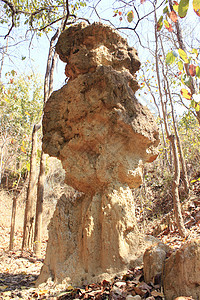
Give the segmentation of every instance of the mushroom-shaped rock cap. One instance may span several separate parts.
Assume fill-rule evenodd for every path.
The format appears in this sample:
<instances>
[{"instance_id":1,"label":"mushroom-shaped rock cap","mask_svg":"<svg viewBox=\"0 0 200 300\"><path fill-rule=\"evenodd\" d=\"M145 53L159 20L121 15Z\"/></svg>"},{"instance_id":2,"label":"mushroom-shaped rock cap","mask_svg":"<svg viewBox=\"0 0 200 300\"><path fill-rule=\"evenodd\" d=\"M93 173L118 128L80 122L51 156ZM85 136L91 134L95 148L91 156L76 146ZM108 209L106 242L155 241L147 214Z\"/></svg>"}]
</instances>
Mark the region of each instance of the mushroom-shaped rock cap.
<instances>
[{"instance_id":1,"label":"mushroom-shaped rock cap","mask_svg":"<svg viewBox=\"0 0 200 300\"><path fill-rule=\"evenodd\" d=\"M137 101L134 92L137 88L137 80L133 75L140 65L135 49L129 47L126 41L113 29L100 23L95 23L88 26L82 23L68 29L62 33L57 44L56 48L62 59L67 61L67 69L70 79L65 86L51 95L44 108L43 129L43 150L50 155L59 157L66 172L66 182L76 189L85 193L95 193L109 185L113 185L117 183L126 184L132 188L139 186L142 180L142 163L153 161L157 156L157 147L159 140L157 126L150 112Z\"/></svg>"},{"instance_id":2,"label":"mushroom-shaped rock cap","mask_svg":"<svg viewBox=\"0 0 200 300\"><path fill-rule=\"evenodd\" d=\"M128 69L133 76L140 66L140 62L138 58L136 50L132 47L128 46L126 39L120 36L118 32L110 27L101 23L94 23L88 26L82 22L65 30L60 36L56 46L56 50L59 55L60 59L68 64L67 67L66 74L68 77L75 78L78 74L90 72L94 72L99 65L111 65L114 69L119 70Z\"/></svg>"}]
</instances>

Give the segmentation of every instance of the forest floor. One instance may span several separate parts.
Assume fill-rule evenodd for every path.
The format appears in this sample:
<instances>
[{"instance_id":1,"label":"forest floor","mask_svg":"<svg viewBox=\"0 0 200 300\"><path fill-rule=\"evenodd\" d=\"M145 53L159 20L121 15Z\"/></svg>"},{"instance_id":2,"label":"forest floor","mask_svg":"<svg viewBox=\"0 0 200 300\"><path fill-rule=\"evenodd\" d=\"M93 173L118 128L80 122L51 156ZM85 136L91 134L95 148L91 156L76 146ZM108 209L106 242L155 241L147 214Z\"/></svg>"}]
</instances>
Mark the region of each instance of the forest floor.
<instances>
[{"instance_id":1,"label":"forest floor","mask_svg":"<svg viewBox=\"0 0 200 300\"><path fill-rule=\"evenodd\" d=\"M120 277L116 276L113 280L109 282L105 280L98 284L94 283L83 287L70 287L63 289L61 285L58 287L54 286L52 282L38 288L35 287L35 283L43 263L47 240L47 229L44 230L44 238L42 242L42 254L40 258L35 257L32 252L24 251L22 254L21 249L22 237L23 207L18 207L15 236L14 251L9 251L10 218L12 205L11 200L6 193L1 191L0 194L0 213L1 217L0 222L0 299L92 299L116 299L121 300L125 299L129 300L133 299L138 300L142 299L155 300L164 299L160 282L160 278L156 278L153 283L145 283L144 281L142 265L128 271ZM145 225L147 234L154 235L174 250L180 247L186 240L180 237L176 228L173 220L169 223L166 217L161 220L148 221ZM192 239L200 237L200 197L193 196L190 200L185 203L184 216L186 226L189 231L189 235L187 239ZM46 225L52 215L53 207L46 212Z\"/></svg>"}]
</instances>

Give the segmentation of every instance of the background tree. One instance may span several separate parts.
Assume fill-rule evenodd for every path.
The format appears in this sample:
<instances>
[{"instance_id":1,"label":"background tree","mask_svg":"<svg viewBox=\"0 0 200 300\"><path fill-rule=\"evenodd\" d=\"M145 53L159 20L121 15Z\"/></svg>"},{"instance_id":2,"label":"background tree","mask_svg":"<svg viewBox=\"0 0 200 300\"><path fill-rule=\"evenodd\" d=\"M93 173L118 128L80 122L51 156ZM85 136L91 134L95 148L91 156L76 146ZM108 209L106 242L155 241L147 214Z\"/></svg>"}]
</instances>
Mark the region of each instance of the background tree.
<instances>
[{"instance_id":1,"label":"background tree","mask_svg":"<svg viewBox=\"0 0 200 300\"><path fill-rule=\"evenodd\" d=\"M1 109L0 113L1 131L1 141L3 141L1 149L1 183L8 188L10 192L13 191L13 206L11 223L10 244L9 249L12 250L13 246L17 199L21 191L30 170L30 164L29 160L31 144L30 139L31 129L35 121L39 119L42 113L41 109L42 107L41 88L42 86L34 74L24 77L18 76L16 72L12 71L6 75L7 79L7 83L1 85L0 103ZM35 156L34 166L36 169L37 163L36 164L38 152ZM35 144L37 141L37 137L35 137ZM29 188L27 194L29 196Z\"/></svg>"},{"instance_id":2,"label":"background tree","mask_svg":"<svg viewBox=\"0 0 200 300\"><path fill-rule=\"evenodd\" d=\"M0 124L1 132L0 132L2 144L1 159L1 177L6 185L12 188L19 185L20 181L23 181L30 169L30 165L28 159L31 147L30 136L33 125L40 118L42 111L41 112L42 104L42 98L41 94L42 84L38 81L39 76L34 74L30 74L26 76L18 75L14 70L6 74L6 83L1 85L0 100Z\"/></svg>"}]
</instances>

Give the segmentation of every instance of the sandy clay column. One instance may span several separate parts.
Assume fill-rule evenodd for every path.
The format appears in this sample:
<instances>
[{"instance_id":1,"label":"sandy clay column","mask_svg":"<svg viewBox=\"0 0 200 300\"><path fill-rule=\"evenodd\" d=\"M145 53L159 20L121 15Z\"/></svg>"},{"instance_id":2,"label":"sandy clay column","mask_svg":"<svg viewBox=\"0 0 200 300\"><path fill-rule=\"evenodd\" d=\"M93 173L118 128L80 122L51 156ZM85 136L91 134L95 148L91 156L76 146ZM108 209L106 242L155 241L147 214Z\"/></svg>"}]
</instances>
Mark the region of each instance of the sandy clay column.
<instances>
[{"instance_id":1,"label":"sandy clay column","mask_svg":"<svg viewBox=\"0 0 200 300\"><path fill-rule=\"evenodd\" d=\"M60 159L66 174L66 183L77 191L70 196L63 195L59 200L49 227L49 239L45 261L37 283L43 282L50 278L58 283L63 283L77 285L90 281L94 282L103 278L108 278L130 266L136 264L142 253L144 242L137 228L134 210L134 203L131 189L139 186L142 182L142 171L144 163L153 161L157 156L156 148L159 142L158 131L156 124L149 110L141 105L136 98L134 93L139 88L136 78L135 72L139 69L140 65L136 50L128 45L126 40L110 27L97 22L88 26L83 22L64 31L59 38L56 48L61 60L66 62L65 72L69 81L60 90L53 92L44 109L43 130L43 151Z\"/></svg>"}]
</instances>

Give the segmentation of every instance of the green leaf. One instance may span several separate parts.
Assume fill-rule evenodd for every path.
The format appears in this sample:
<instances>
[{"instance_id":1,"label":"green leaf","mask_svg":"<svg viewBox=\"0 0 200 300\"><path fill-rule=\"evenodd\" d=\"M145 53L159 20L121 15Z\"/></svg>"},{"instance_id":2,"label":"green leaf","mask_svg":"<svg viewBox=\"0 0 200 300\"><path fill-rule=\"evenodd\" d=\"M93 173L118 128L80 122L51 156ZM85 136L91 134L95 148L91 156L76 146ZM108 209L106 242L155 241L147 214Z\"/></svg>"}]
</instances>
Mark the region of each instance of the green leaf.
<instances>
[{"instance_id":1,"label":"green leaf","mask_svg":"<svg viewBox=\"0 0 200 300\"><path fill-rule=\"evenodd\" d=\"M147 210L152 211L152 209L148 207L146 207Z\"/></svg>"},{"instance_id":2,"label":"green leaf","mask_svg":"<svg viewBox=\"0 0 200 300\"><path fill-rule=\"evenodd\" d=\"M199 17L200 15L200 1L198 0L193 0L193 8L195 12Z\"/></svg>"},{"instance_id":3,"label":"green leaf","mask_svg":"<svg viewBox=\"0 0 200 300\"><path fill-rule=\"evenodd\" d=\"M181 78L181 82L187 86L190 86L191 82L191 77L190 77L185 74L183 74L183 76Z\"/></svg>"},{"instance_id":4,"label":"green leaf","mask_svg":"<svg viewBox=\"0 0 200 300\"><path fill-rule=\"evenodd\" d=\"M198 180L193 180L189 183L193 183L197 181Z\"/></svg>"},{"instance_id":5,"label":"green leaf","mask_svg":"<svg viewBox=\"0 0 200 300\"><path fill-rule=\"evenodd\" d=\"M158 21L157 24L157 31L160 31L162 28L163 24L162 20L163 22L163 16L161 16Z\"/></svg>"},{"instance_id":6,"label":"green leaf","mask_svg":"<svg viewBox=\"0 0 200 300\"><path fill-rule=\"evenodd\" d=\"M27 161L26 164L27 171L30 172L30 161Z\"/></svg>"},{"instance_id":7,"label":"green leaf","mask_svg":"<svg viewBox=\"0 0 200 300\"><path fill-rule=\"evenodd\" d=\"M11 70L11 72L10 72L13 77L17 74L15 70Z\"/></svg>"},{"instance_id":8,"label":"green leaf","mask_svg":"<svg viewBox=\"0 0 200 300\"><path fill-rule=\"evenodd\" d=\"M196 106L196 102L192 99L190 103L191 107L195 108Z\"/></svg>"},{"instance_id":9,"label":"green leaf","mask_svg":"<svg viewBox=\"0 0 200 300\"><path fill-rule=\"evenodd\" d=\"M177 12L178 12L178 3L176 2L173 6L174 11Z\"/></svg>"},{"instance_id":10,"label":"green leaf","mask_svg":"<svg viewBox=\"0 0 200 300\"><path fill-rule=\"evenodd\" d=\"M186 15L188 10L189 4L189 0L181 0L178 7L178 13L181 18L184 18Z\"/></svg>"},{"instance_id":11,"label":"green leaf","mask_svg":"<svg viewBox=\"0 0 200 300\"><path fill-rule=\"evenodd\" d=\"M192 94L186 89L182 88L181 90L181 94L185 99L190 100L191 100L192 96Z\"/></svg>"},{"instance_id":12,"label":"green leaf","mask_svg":"<svg viewBox=\"0 0 200 300\"><path fill-rule=\"evenodd\" d=\"M164 23L167 28L169 27L169 22L166 20L164 20Z\"/></svg>"},{"instance_id":13,"label":"green leaf","mask_svg":"<svg viewBox=\"0 0 200 300\"><path fill-rule=\"evenodd\" d=\"M192 53L196 54L196 56L198 56L198 52L197 49L193 48L192 51ZM199 0L199 2L200 2L200 1Z\"/></svg>"},{"instance_id":14,"label":"green leaf","mask_svg":"<svg viewBox=\"0 0 200 300\"><path fill-rule=\"evenodd\" d=\"M167 64L173 64L175 61L175 56L173 55L173 51L172 51L168 53L167 52L166 59L165 60Z\"/></svg>"},{"instance_id":15,"label":"green leaf","mask_svg":"<svg viewBox=\"0 0 200 300\"><path fill-rule=\"evenodd\" d=\"M180 71L182 71L184 66L183 67L183 63L180 59L178 62L178 67Z\"/></svg>"},{"instance_id":16,"label":"green leaf","mask_svg":"<svg viewBox=\"0 0 200 300\"><path fill-rule=\"evenodd\" d=\"M187 57L187 55L184 50L180 49L178 49L179 54L182 59L183 59L185 63L189 63L189 61Z\"/></svg>"},{"instance_id":17,"label":"green leaf","mask_svg":"<svg viewBox=\"0 0 200 300\"><path fill-rule=\"evenodd\" d=\"M163 12L164 14L169 12L168 7L167 5L163 10Z\"/></svg>"},{"instance_id":18,"label":"green leaf","mask_svg":"<svg viewBox=\"0 0 200 300\"><path fill-rule=\"evenodd\" d=\"M199 79L200 77L200 67L198 65L196 68L196 75Z\"/></svg>"},{"instance_id":19,"label":"green leaf","mask_svg":"<svg viewBox=\"0 0 200 300\"><path fill-rule=\"evenodd\" d=\"M127 13L127 19L130 24L133 20L134 16L133 11L131 11Z\"/></svg>"}]
</instances>

